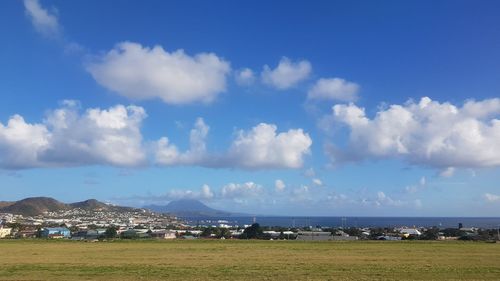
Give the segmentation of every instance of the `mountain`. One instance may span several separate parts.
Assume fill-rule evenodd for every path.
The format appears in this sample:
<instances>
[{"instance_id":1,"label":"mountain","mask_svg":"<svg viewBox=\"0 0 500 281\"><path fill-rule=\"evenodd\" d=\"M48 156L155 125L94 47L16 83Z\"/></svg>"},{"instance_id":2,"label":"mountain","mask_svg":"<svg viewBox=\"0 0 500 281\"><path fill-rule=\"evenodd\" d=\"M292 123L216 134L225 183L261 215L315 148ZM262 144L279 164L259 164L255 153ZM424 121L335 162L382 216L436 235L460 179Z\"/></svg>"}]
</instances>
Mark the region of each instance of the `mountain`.
<instances>
[{"instance_id":1,"label":"mountain","mask_svg":"<svg viewBox=\"0 0 500 281\"><path fill-rule=\"evenodd\" d=\"M0 212L18 214L27 215L31 216L41 214L47 211L51 211L68 210L69 206L66 204L49 197L32 197L13 202L9 205L0 208Z\"/></svg>"},{"instance_id":2,"label":"mountain","mask_svg":"<svg viewBox=\"0 0 500 281\"><path fill-rule=\"evenodd\" d=\"M26 216L34 216L42 214L47 211L51 212L69 210L77 208L89 211L109 211L124 212L137 210L136 208L117 206L107 204L94 199L90 199L85 201L67 204L48 197L32 197L13 202L6 202L4 201L0 202L0 213L7 213L18 214Z\"/></svg>"},{"instance_id":3,"label":"mountain","mask_svg":"<svg viewBox=\"0 0 500 281\"><path fill-rule=\"evenodd\" d=\"M15 202L1 201L0 201L0 208L3 208L11 205Z\"/></svg>"},{"instance_id":4,"label":"mountain","mask_svg":"<svg viewBox=\"0 0 500 281\"><path fill-rule=\"evenodd\" d=\"M98 211L112 211L121 212L134 211L138 209L136 208L119 206L107 204L99 201L95 199L89 199L84 201L68 204L72 208L77 208L85 210Z\"/></svg>"},{"instance_id":5,"label":"mountain","mask_svg":"<svg viewBox=\"0 0 500 281\"><path fill-rule=\"evenodd\" d=\"M207 206L201 202L197 200L189 199L181 199L179 200L175 200L164 206L154 205L144 206L144 208L149 209L156 212L163 213L167 213L182 217L204 217L227 216L235 215L235 214L228 212L214 209Z\"/></svg>"}]
</instances>

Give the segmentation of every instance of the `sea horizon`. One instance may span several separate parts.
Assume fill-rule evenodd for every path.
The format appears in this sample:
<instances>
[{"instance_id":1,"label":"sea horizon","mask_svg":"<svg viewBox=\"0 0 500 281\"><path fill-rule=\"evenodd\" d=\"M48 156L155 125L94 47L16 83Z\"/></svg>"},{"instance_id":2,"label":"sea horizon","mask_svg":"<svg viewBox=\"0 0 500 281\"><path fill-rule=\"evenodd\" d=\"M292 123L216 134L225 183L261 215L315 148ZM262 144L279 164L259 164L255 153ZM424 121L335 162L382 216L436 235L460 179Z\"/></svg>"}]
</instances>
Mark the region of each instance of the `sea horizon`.
<instances>
[{"instance_id":1,"label":"sea horizon","mask_svg":"<svg viewBox=\"0 0 500 281\"><path fill-rule=\"evenodd\" d=\"M215 223L219 221L226 221L228 225L236 225L241 226L253 223L258 223L262 226L276 227L305 227L310 226L314 227L318 226L325 227L417 227L424 227L457 228L460 223L465 227L470 227L495 229L500 226L500 217L418 217L396 216L392 217L384 216L209 216L177 216L189 223L196 223L204 225L200 222Z\"/></svg>"}]
</instances>

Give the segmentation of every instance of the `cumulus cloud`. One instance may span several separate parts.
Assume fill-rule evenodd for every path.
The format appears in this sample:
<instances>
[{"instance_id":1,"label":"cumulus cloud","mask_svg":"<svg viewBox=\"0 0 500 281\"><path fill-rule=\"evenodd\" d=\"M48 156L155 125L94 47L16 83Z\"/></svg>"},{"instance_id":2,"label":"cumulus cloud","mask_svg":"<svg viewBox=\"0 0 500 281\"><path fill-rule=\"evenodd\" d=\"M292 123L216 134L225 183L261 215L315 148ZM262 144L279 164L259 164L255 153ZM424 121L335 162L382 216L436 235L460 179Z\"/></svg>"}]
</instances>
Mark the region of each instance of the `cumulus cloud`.
<instances>
[{"instance_id":1,"label":"cumulus cloud","mask_svg":"<svg viewBox=\"0 0 500 281\"><path fill-rule=\"evenodd\" d=\"M44 124L31 124L26 122L22 116L18 115L13 115L8 121L6 125L0 124L0 167L14 169L32 167L40 165L38 158L38 154L43 151L46 150L50 143L51 138L51 134Z\"/></svg>"},{"instance_id":2,"label":"cumulus cloud","mask_svg":"<svg viewBox=\"0 0 500 281\"><path fill-rule=\"evenodd\" d=\"M276 89L283 90L290 88L294 86L308 77L312 71L312 67L309 61L305 60L302 60L295 62L284 56L280 61L278 65L275 69L271 69L268 65L265 65L261 74L262 79L263 83L275 87Z\"/></svg>"},{"instance_id":3,"label":"cumulus cloud","mask_svg":"<svg viewBox=\"0 0 500 281\"><path fill-rule=\"evenodd\" d=\"M275 189L277 192L281 192L285 190L286 186L283 180L279 179L278 178L275 182Z\"/></svg>"},{"instance_id":4,"label":"cumulus cloud","mask_svg":"<svg viewBox=\"0 0 500 281\"><path fill-rule=\"evenodd\" d=\"M156 141L142 140L141 125L147 115L143 107L118 105L106 109L92 108L82 111L77 101L63 101L60 108L48 111L43 121L38 123L29 123L20 115L11 116L5 125L0 121L0 169L19 169L41 167L61 167L87 165L107 165L129 167L148 165L152 162L158 165L193 165L214 168L233 168L250 169L273 168L297 168L301 166L312 142L308 134L299 129L278 133L275 125L262 123L247 131L240 131L228 149L222 153L212 153L207 151L206 140L210 128L201 117L197 119L189 136L189 149L182 151L165 136Z\"/></svg>"},{"instance_id":5,"label":"cumulus cloud","mask_svg":"<svg viewBox=\"0 0 500 281\"><path fill-rule=\"evenodd\" d=\"M302 129L292 129L287 132L276 133L277 128L275 125L262 123L256 126L249 131L239 131L238 135L231 145L227 152L221 154L211 153L207 153L205 140L209 130L209 127L204 122L200 117L195 124L195 128L191 131L190 138L190 149L182 154L175 145L170 143L166 136L154 143L153 148L156 163L160 165L195 165L207 167L239 168L248 169L275 168L298 168L302 166L304 156L310 153L309 148L312 142L308 134L303 132Z\"/></svg>"},{"instance_id":6,"label":"cumulus cloud","mask_svg":"<svg viewBox=\"0 0 500 281\"><path fill-rule=\"evenodd\" d=\"M485 193L483 196L486 201L489 202L500 202L500 195L497 195L489 193Z\"/></svg>"},{"instance_id":7,"label":"cumulus cloud","mask_svg":"<svg viewBox=\"0 0 500 281\"><path fill-rule=\"evenodd\" d=\"M145 154L142 148L142 136L140 132L140 128L142 121L147 115L142 107L117 105L108 109L93 108L80 113L75 102L66 101L61 108L49 112L42 123L32 124L27 123L20 115L15 115L9 119L6 126L0 123L0 167L10 169L16 169L37 167L66 166L100 164L106 164L120 166L134 166L143 164L145 160Z\"/></svg>"},{"instance_id":8,"label":"cumulus cloud","mask_svg":"<svg viewBox=\"0 0 500 281\"><path fill-rule=\"evenodd\" d=\"M444 169L449 169L455 167L490 167L500 165L500 133L500 98L478 101L468 100L461 108L447 102L440 103L425 97L417 103L410 101L403 105L392 105L388 108L380 110L372 119L366 116L365 109L352 104L343 104L333 105L333 114L324 120L330 121L321 123L330 125L339 124L346 126L350 132L347 146L341 149L336 146L327 146L327 151L335 162L357 161L364 159L398 158L406 160L410 163Z\"/></svg>"},{"instance_id":9,"label":"cumulus cloud","mask_svg":"<svg viewBox=\"0 0 500 281\"><path fill-rule=\"evenodd\" d=\"M241 167L253 169L256 168L299 168L303 165L304 156L310 153L310 148L312 141L308 134L304 133L302 129L291 129L286 132L277 133L277 127L272 124L261 123L249 131L240 131L237 137L233 142L228 152L227 161Z\"/></svg>"},{"instance_id":10,"label":"cumulus cloud","mask_svg":"<svg viewBox=\"0 0 500 281\"><path fill-rule=\"evenodd\" d=\"M195 123L193 128L190 133L190 148L188 151L181 153L175 145L170 143L167 137L163 137L154 144L154 148L153 150L155 155L156 163L162 165L185 165L198 164L207 161L206 143L205 140L209 131L209 126L207 126L202 118L198 118Z\"/></svg>"},{"instance_id":11,"label":"cumulus cloud","mask_svg":"<svg viewBox=\"0 0 500 281\"><path fill-rule=\"evenodd\" d=\"M184 153L180 153L176 146L170 143L167 137L162 138L153 145L156 163L160 165L196 165L208 167L240 168L247 169L278 168L297 168L301 167L305 156L310 153L309 148L312 142L308 134L303 132L302 129L292 129L286 132L276 133L277 128L275 125L262 123L256 126L249 131L240 131L227 152L220 154L206 152L206 148L205 139L208 133L209 128L201 118L196 121L195 128L191 131L190 140L190 149Z\"/></svg>"},{"instance_id":12,"label":"cumulus cloud","mask_svg":"<svg viewBox=\"0 0 500 281\"><path fill-rule=\"evenodd\" d=\"M60 26L58 22L58 19L55 13L43 8L38 0L24 0L24 5L26 13L30 19L35 29L40 33L45 36L52 37L57 37L60 33Z\"/></svg>"},{"instance_id":13,"label":"cumulus cloud","mask_svg":"<svg viewBox=\"0 0 500 281\"><path fill-rule=\"evenodd\" d=\"M341 78L322 78L318 80L308 92L308 99L327 100L334 100L338 101L351 102L356 101L358 97L357 94L359 90L359 85L353 82L347 81Z\"/></svg>"},{"instance_id":14,"label":"cumulus cloud","mask_svg":"<svg viewBox=\"0 0 500 281\"><path fill-rule=\"evenodd\" d=\"M247 182L242 184L238 183L230 183L222 187L221 192L221 196L224 198L228 198L232 199L237 198L256 197L263 192L263 187L260 185L253 182Z\"/></svg>"},{"instance_id":15,"label":"cumulus cloud","mask_svg":"<svg viewBox=\"0 0 500 281\"><path fill-rule=\"evenodd\" d=\"M86 67L96 81L104 87L130 99L137 100L153 99L158 98L169 104L187 104L196 102L209 103L215 100L220 92L224 92L226 88L226 77L230 71L230 63L212 53L201 53L191 56L180 50L172 52L165 51L161 46L147 47L137 43L129 42L123 42L116 45L114 49L90 63Z\"/></svg>"},{"instance_id":16,"label":"cumulus cloud","mask_svg":"<svg viewBox=\"0 0 500 281\"><path fill-rule=\"evenodd\" d=\"M237 84L238 84L242 86L247 86L253 84L255 80L255 76L253 71L252 70L248 68L245 68L240 70L235 73L235 77Z\"/></svg>"}]
</instances>

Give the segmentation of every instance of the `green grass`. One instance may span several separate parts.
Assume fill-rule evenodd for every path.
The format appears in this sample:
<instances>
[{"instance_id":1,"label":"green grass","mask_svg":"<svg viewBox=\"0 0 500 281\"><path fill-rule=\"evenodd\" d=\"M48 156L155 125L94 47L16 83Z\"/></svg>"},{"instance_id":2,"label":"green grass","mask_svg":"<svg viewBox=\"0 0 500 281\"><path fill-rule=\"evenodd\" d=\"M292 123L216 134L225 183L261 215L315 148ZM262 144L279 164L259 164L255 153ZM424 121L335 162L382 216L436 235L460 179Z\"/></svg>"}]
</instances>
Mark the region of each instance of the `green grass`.
<instances>
[{"instance_id":1,"label":"green grass","mask_svg":"<svg viewBox=\"0 0 500 281\"><path fill-rule=\"evenodd\" d=\"M398 242L382 241L324 242L205 240L191 241L184 240L166 241L121 241L90 243L69 241L18 240L0 240L0 280L262 280L500 280L500 243L464 242L444 242L404 241Z\"/></svg>"}]
</instances>

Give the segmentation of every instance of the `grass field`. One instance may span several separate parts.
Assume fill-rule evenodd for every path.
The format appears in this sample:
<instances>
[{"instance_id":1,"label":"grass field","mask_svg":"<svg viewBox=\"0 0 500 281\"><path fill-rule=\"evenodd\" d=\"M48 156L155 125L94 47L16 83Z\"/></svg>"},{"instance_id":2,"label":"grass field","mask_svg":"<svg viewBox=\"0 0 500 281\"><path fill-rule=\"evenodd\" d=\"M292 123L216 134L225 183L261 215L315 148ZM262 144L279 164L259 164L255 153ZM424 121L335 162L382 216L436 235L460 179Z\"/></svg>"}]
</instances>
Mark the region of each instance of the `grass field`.
<instances>
[{"instance_id":1,"label":"grass field","mask_svg":"<svg viewBox=\"0 0 500 281\"><path fill-rule=\"evenodd\" d=\"M443 242L403 241L395 242L383 241L325 242L204 240L194 241L179 240L173 241L119 241L91 243L67 241L19 240L1 240L0 245L0 280L500 280L500 243L464 242Z\"/></svg>"}]
</instances>

